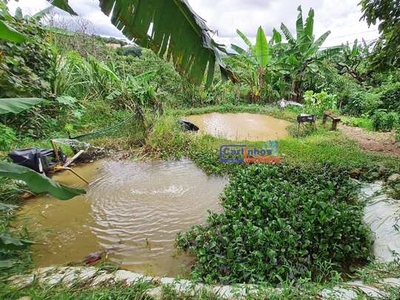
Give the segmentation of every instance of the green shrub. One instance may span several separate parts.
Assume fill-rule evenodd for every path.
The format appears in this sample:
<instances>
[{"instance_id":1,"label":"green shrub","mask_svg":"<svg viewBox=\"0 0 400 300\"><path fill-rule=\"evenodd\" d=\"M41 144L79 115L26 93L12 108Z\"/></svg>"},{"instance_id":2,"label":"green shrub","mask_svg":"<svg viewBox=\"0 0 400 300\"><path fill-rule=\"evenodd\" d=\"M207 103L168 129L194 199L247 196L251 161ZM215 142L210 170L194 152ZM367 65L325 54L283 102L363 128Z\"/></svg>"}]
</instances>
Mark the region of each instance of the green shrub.
<instances>
[{"instance_id":1,"label":"green shrub","mask_svg":"<svg viewBox=\"0 0 400 300\"><path fill-rule=\"evenodd\" d=\"M338 271L347 270L354 264L360 264L369 258L371 242L369 231L362 221L363 215L362 205L357 200L357 188L346 173L340 172L328 167L314 171L284 166L273 166L257 165L243 169L234 176L225 190L222 202L224 214L210 213L205 226L193 226L189 232L178 235L178 247L192 251L197 259L191 274L197 279L210 283L215 282L224 283L246 283L261 282L278 283L283 280L310 279L318 281L330 278Z\"/></svg>"},{"instance_id":2,"label":"green shrub","mask_svg":"<svg viewBox=\"0 0 400 300\"><path fill-rule=\"evenodd\" d=\"M388 84L382 87L381 101L382 103L380 107L384 109L395 111L400 114L400 82L389 84Z\"/></svg>"},{"instance_id":3,"label":"green shrub","mask_svg":"<svg viewBox=\"0 0 400 300\"><path fill-rule=\"evenodd\" d=\"M0 151L6 151L10 150L11 147L14 142L15 142L16 138L16 134L13 129L10 128L0 123Z\"/></svg>"},{"instance_id":4,"label":"green shrub","mask_svg":"<svg viewBox=\"0 0 400 300\"><path fill-rule=\"evenodd\" d=\"M343 124L354 127L358 127L362 128L373 131L373 123L371 119L372 118L368 118L365 116L361 117L343 117L341 120Z\"/></svg>"},{"instance_id":5,"label":"green shrub","mask_svg":"<svg viewBox=\"0 0 400 300\"><path fill-rule=\"evenodd\" d=\"M399 117L397 113L393 112L388 112L385 110L377 110L372 117L374 130L379 131L389 131L393 129L397 124L399 120Z\"/></svg>"},{"instance_id":6,"label":"green shrub","mask_svg":"<svg viewBox=\"0 0 400 300\"><path fill-rule=\"evenodd\" d=\"M376 92L368 92L359 87L357 90L350 92L347 96L346 101L342 109L343 113L349 114L351 115L360 116L364 114L370 114L374 111L382 104L381 100L381 94Z\"/></svg>"},{"instance_id":7,"label":"green shrub","mask_svg":"<svg viewBox=\"0 0 400 300\"><path fill-rule=\"evenodd\" d=\"M337 103L335 95L331 95L325 92L315 93L315 95L313 91L307 91L304 93L304 97L305 109L307 113L311 113L319 115L323 115L324 111L330 110L332 111L336 110L337 106Z\"/></svg>"}]
</instances>

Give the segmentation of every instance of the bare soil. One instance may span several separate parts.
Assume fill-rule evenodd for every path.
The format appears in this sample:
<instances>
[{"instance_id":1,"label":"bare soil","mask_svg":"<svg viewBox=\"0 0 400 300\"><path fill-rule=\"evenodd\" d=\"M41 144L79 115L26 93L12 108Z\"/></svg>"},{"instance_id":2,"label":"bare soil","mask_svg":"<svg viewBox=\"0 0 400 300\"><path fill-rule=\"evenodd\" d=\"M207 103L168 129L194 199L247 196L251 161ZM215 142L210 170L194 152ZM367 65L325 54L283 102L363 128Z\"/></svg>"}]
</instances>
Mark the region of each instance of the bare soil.
<instances>
[{"instance_id":1,"label":"bare soil","mask_svg":"<svg viewBox=\"0 0 400 300\"><path fill-rule=\"evenodd\" d=\"M356 141L359 145L361 149L371 152L388 154L400 157L400 143L395 140L395 132L369 132L361 128L356 127L352 127L340 124L338 128L347 136L351 139Z\"/></svg>"}]
</instances>

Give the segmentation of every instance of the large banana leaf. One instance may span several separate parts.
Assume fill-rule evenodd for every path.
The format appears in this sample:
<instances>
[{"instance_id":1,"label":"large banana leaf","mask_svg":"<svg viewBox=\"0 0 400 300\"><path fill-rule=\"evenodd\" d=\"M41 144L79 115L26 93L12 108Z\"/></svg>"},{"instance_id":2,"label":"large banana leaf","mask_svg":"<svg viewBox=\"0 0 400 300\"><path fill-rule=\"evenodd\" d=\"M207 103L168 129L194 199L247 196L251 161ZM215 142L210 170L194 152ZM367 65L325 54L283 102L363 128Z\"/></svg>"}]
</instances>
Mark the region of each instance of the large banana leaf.
<instances>
[{"instance_id":1,"label":"large banana leaf","mask_svg":"<svg viewBox=\"0 0 400 300\"><path fill-rule=\"evenodd\" d=\"M48 2L49 2L53 5L73 15L77 15L75 11L69 6L68 1L69 0L48 0Z\"/></svg>"},{"instance_id":2,"label":"large banana leaf","mask_svg":"<svg viewBox=\"0 0 400 300\"><path fill-rule=\"evenodd\" d=\"M193 82L198 84L202 82L206 73L208 86L212 81L216 62L219 64L221 72L224 78L232 75L226 68L220 58L219 51L226 52L225 48L218 44L212 39L210 34L211 30L207 26L204 20L195 13L190 6L187 0L100 0L100 6L102 10L107 16L111 16L112 23L127 37L133 40L138 44L144 47L149 47L159 55L168 59L172 59L178 72L190 78ZM68 0L60 0L52 2L52 4L62 8L59 4L68 4Z\"/></svg>"},{"instance_id":3,"label":"large banana leaf","mask_svg":"<svg viewBox=\"0 0 400 300\"><path fill-rule=\"evenodd\" d=\"M36 98L0 98L0 114L14 113L16 114L28 109L34 106L43 101L44 101L44 99Z\"/></svg>"},{"instance_id":4,"label":"large banana leaf","mask_svg":"<svg viewBox=\"0 0 400 300\"><path fill-rule=\"evenodd\" d=\"M26 40L26 36L22 34L13 28L6 22L2 20L0 20L0 40L4 40L12 42L19 43L23 42Z\"/></svg>"},{"instance_id":5,"label":"large banana leaf","mask_svg":"<svg viewBox=\"0 0 400 300\"><path fill-rule=\"evenodd\" d=\"M43 175L36 172L26 167L15 164L0 161L0 176L24 181L28 186L32 190L37 193L47 192L56 198L63 200L67 200L79 195L86 193L84 190L67 187L60 184Z\"/></svg>"},{"instance_id":6,"label":"large banana leaf","mask_svg":"<svg viewBox=\"0 0 400 300\"><path fill-rule=\"evenodd\" d=\"M258 28L255 47L255 55L258 61L260 66L264 69L268 65L269 61L269 46L264 32L261 26Z\"/></svg>"}]
</instances>

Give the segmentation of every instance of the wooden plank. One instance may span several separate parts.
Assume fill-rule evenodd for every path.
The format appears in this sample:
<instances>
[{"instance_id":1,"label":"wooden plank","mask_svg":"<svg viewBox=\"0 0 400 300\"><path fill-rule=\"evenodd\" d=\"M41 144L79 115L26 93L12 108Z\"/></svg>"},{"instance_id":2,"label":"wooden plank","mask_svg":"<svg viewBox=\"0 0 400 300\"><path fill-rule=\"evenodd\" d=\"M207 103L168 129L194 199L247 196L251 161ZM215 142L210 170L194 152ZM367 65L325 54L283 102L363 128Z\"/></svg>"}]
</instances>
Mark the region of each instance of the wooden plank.
<instances>
[{"instance_id":1,"label":"wooden plank","mask_svg":"<svg viewBox=\"0 0 400 300\"><path fill-rule=\"evenodd\" d=\"M67 161L63 166L63 167L67 167L73 163L77 158L85 152L84 150L80 150L79 152L74 155L71 159L67 160Z\"/></svg>"}]
</instances>

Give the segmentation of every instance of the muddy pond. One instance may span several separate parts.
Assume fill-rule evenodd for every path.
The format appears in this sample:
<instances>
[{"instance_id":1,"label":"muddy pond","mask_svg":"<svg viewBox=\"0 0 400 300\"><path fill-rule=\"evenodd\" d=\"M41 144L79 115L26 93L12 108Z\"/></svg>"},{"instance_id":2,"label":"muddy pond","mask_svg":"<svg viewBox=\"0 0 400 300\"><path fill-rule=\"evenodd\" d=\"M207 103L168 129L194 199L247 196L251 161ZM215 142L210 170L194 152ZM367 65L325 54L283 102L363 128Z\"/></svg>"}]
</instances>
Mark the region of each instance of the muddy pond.
<instances>
[{"instance_id":1,"label":"muddy pond","mask_svg":"<svg viewBox=\"0 0 400 300\"><path fill-rule=\"evenodd\" d=\"M178 232L188 230L191 226L204 223L209 211L220 212L219 196L227 182L227 178L215 177L208 177L189 160L170 162L156 162L146 163L130 161L119 161L103 160L74 169L92 183L86 187L79 179L67 172L58 174L53 178L61 183L86 189L88 194L66 201L61 201L48 196L39 197L26 202L18 216L18 224L26 225L37 243L33 248L33 258L36 265L40 267L77 262L81 262L84 257L93 252L109 249L108 260L120 264L120 268L155 276L174 276L187 274L193 258L175 249L175 240Z\"/></svg>"},{"instance_id":2,"label":"muddy pond","mask_svg":"<svg viewBox=\"0 0 400 300\"><path fill-rule=\"evenodd\" d=\"M187 116L185 119L198 126L201 132L203 132L219 138L223 138L234 141L256 141L277 140L286 138L289 134L286 128L292 124L285 120L275 118L266 115L245 113L227 113L223 114L219 113L212 113L208 114Z\"/></svg>"}]
</instances>

